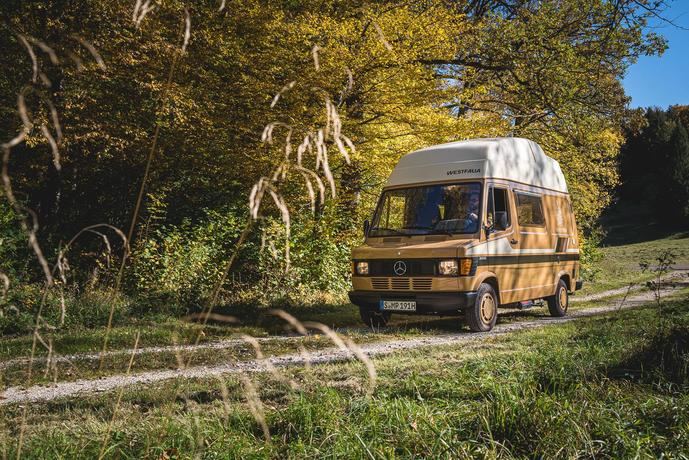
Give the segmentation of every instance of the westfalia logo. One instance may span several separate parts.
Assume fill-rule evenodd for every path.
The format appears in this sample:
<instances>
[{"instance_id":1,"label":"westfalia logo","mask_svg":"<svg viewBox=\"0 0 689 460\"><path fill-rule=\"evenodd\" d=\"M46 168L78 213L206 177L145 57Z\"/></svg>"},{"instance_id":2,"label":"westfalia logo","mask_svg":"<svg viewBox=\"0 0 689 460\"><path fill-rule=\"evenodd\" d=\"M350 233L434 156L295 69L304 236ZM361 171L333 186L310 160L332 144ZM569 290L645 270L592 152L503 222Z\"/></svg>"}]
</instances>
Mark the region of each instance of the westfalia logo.
<instances>
[{"instance_id":1,"label":"westfalia logo","mask_svg":"<svg viewBox=\"0 0 689 460\"><path fill-rule=\"evenodd\" d=\"M481 172L480 168L476 168L472 169L471 168L467 169L463 169L453 170L447 171L447 175L456 175L473 174L477 174Z\"/></svg>"}]
</instances>

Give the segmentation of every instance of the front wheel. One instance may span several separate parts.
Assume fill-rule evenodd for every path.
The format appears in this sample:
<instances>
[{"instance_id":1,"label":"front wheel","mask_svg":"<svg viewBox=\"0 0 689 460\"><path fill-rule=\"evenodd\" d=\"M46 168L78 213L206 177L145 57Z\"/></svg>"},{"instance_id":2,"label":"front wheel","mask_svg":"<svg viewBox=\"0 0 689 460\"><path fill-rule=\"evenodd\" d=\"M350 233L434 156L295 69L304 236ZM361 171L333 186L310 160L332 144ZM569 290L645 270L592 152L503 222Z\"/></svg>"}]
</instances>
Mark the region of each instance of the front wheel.
<instances>
[{"instance_id":1,"label":"front wheel","mask_svg":"<svg viewBox=\"0 0 689 460\"><path fill-rule=\"evenodd\" d=\"M492 286L486 283L482 283L479 287L474 304L465 309L465 319L471 331L476 332L486 332L491 330L496 323L497 317L497 309L498 305L497 296Z\"/></svg>"},{"instance_id":2,"label":"front wheel","mask_svg":"<svg viewBox=\"0 0 689 460\"><path fill-rule=\"evenodd\" d=\"M569 296L565 282L560 278L556 290L555 295L546 298L550 314L554 317L564 317L567 313L569 298Z\"/></svg>"},{"instance_id":3,"label":"front wheel","mask_svg":"<svg viewBox=\"0 0 689 460\"><path fill-rule=\"evenodd\" d=\"M380 312L368 309L369 308L360 307L360 315L363 322L368 326L373 329L381 328L386 326L390 318L391 314L388 312Z\"/></svg>"}]
</instances>

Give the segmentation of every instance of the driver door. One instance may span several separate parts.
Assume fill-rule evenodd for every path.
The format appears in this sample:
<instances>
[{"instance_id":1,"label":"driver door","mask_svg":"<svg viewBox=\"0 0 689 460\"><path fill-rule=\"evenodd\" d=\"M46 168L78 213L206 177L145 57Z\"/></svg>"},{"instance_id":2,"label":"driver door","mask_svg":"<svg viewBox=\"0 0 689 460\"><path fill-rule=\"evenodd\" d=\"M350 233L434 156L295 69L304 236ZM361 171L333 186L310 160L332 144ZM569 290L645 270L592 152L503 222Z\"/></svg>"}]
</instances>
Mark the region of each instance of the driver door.
<instances>
[{"instance_id":1,"label":"driver door","mask_svg":"<svg viewBox=\"0 0 689 460\"><path fill-rule=\"evenodd\" d=\"M510 303L516 296L516 289L519 283L519 244L514 216L514 204L511 189L507 185L489 184L487 190L486 214L485 215L487 256L485 261L480 260L480 265L485 265L487 269L496 274L500 292L498 293L501 304Z\"/></svg>"}]
</instances>

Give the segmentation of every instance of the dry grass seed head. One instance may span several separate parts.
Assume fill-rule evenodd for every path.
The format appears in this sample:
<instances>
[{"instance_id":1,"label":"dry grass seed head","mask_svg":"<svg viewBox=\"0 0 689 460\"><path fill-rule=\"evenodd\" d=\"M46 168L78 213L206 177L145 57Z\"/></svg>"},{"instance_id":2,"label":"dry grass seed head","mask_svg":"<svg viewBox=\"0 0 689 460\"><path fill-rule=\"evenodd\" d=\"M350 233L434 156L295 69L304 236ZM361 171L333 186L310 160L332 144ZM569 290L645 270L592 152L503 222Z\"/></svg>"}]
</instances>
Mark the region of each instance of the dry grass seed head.
<instances>
[{"instance_id":1,"label":"dry grass seed head","mask_svg":"<svg viewBox=\"0 0 689 460\"><path fill-rule=\"evenodd\" d=\"M350 339L345 337L344 339L327 326L323 324L315 322L307 322L303 324L309 328L316 329L322 332L339 348L344 351L350 352L365 365L369 380L369 385L367 393L369 397L372 395L376 385L377 373L374 364L358 345L357 345Z\"/></svg>"},{"instance_id":2,"label":"dry grass seed head","mask_svg":"<svg viewBox=\"0 0 689 460\"><path fill-rule=\"evenodd\" d=\"M184 33L182 49L182 53L185 53L188 44L190 39L191 19L188 11L185 7L184 11L185 15L185 29Z\"/></svg>"},{"instance_id":3,"label":"dry grass seed head","mask_svg":"<svg viewBox=\"0 0 689 460\"><path fill-rule=\"evenodd\" d=\"M151 5L151 0L137 0L135 6L132 17L133 21L138 29L146 15L155 9L155 5Z\"/></svg>"},{"instance_id":4,"label":"dry grass seed head","mask_svg":"<svg viewBox=\"0 0 689 460\"><path fill-rule=\"evenodd\" d=\"M25 36L19 34L18 37L20 41L26 48L32 62L32 82L36 83L38 77L39 67L37 58L33 48Z\"/></svg>"},{"instance_id":5,"label":"dry grass seed head","mask_svg":"<svg viewBox=\"0 0 689 460\"><path fill-rule=\"evenodd\" d=\"M266 443L271 443L271 438L269 428L266 420L262 402L261 401L255 386L251 380L245 374L240 374L240 379L243 384L244 394L251 413L256 421L261 427Z\"/></svg>"},{"instance_id":6,"label":"dry grass seed head","mask_svg":"<svg viewBox=\"0 0 689 460\"><path fill-rule=\"evenodd\" d=\"M0 300L1 302L5 302L10 286L10 281L9 277L5 274L1 272L0 273L0 280L2 280L2 291L0 296Z\"/></svg>"},{"instance_id":7,"label":"dry grass seed head","mask_svg":"<svg viewBox=\"0 0 689 460\"><path fill-rule=\"evenodd\" d=\"M325 201L325 186L320 178L316 172L304 167L297 166L296 169L302 173L308 179L309 176L313 178L317 185L319 190L319 201L322 206Z\"/></svg>"},{"instance_id":8,"label":"dry grass seed head","mask_svg":"<svg viewBox=\"0 0 689 460\"><path fill-rule=\"evenodd\" d=\"M392 51L393 48L387 40L379 24L375 21L373 21L373 25L378 35L378 37L380 41L388 51Z\"/></svg>"},{"instance_id":9,"label":"dry grass seed head","mask_svg":"<svg viewBox=\"0 0 689 460\"><path fill-rule=\"evenodd\" d=\"M41 125L40 129L45 138L48 142L51 148L53 157L53 163L56 170L59 171L61 170L61 165L60 161L61 159L57 143L46 126L47 125Z\"/></svg>"},{"instance_id":10,"label":"dry grass seed head","mask_svg":"<svg viewBox=\"0 0 689 460\"><path fill-rule=\"evenodd\" d=\"M45 275L47 286L53 285L53 277L47 261L44 255L36 237L36 233L38 229L38 222L36 214L31 210L23 207L15 198L8 170L11 151L11 147L18 138L24 139L25 131L8 143L3 144L3 152L1 176L5 195L13 209L20 215L25 213L29 216L21 220L20 224L23 230L27 234L29 244L33 250ZM24 101L20 93L19 101ZM27 222L31 219L31 225ZM26 131L26 124L24 128Z\"/></svg>"},{"instance_id":11,"label":"dry grass seed head","mask_svg":"<svg viewBox=\"0 0 689 460\"><path fill-rule=\"evenodd\" d=\"M284 320L297 331L300 335L307 335L309 334L307 329L302 322L292 315L285 311L280 309L273 309L267 313L278 317Z\"/></svg>"},{"instance_id":12,"label":"dry grass seed head","mask_svg":"<svg viewBox=\"0 0 689 460\"><path fill-rule=\"evenodd\" d=\"M205 321L210 320L226 323L232 324L236 324L240 322L238 318L229 315L225 315L209 311L207 312L194 313L183 317L182 320L190 322L195 321L200 319Z\"/></svg>"},{"instance_id":13,"label":"dry grass seed head","mask_svg":"<svg viewBox=\"0 0 689 460\"><path fill-rule=\"evenodd\" d=\"M292 81L287 84L283 86L281 90L275 95L270 105L271 108L274 108L277 103L283 94L294 87L296 83L296 81Z\"/></svg>"},{"instance_id":14,"label":"dry grass seed head","mask_svg":"<svg viewBox=\"0 0 689 460\"><path fill-rule=\"evenodd\" d=\"M26 39L37 46L45 53L49 56L51 63L55 65L59 65L59 60L54 50L49 46L43 42L27 35Z\"/></svg>"},{"instance_id":15,"label":"dry grass seed head","mask_svg":"<svg viewBox=\"0 0 689 460\"><path fill-rule=\"evenodd\" d=\"M295 389L299 388L298 384L284 375L280 373L271 360L266 358L262 351L260 344L256 338L242 333L240 336L242 340L251 345L255 353L257 361L278 381L289 386L290 388Z\"/></svg>"},{"instance_id":16,"label":"dry grass seed head","mask_svg":"<svg viewBox=\"0 0 689 460\"><path fill-rule=\"evenodd\" d=\"M101 56L98 52L96 48L88 41L76 35L72 35L72 38L79 42L83 46L84 46L91 55L101 70L106 70L107 68L104 61Z\"/></svg>"},{"instance_id":17,"label":"dry grass seed head","mask_svg":"<svg viewBox=\"0 0 689 460\"><path fill-rule=\"evenodd\" d=\"M314 64L315 70L318 71L320 70L319 57L319 52L321 49L316 43L312 48L312 56Z\"/></svg>"},{"instance_id":18,"label":"dry grass seed head","mask_svg":"<svg viewBox=\"0 0 689 460\"><path fill-rule=\"evenodd\" d=\"M78 72L84 71L85 67L83 60L78 56L78 55L73 52L67 49L66 53L67 55L70 59L75 65Z\"/></svg>"}]
</instances>

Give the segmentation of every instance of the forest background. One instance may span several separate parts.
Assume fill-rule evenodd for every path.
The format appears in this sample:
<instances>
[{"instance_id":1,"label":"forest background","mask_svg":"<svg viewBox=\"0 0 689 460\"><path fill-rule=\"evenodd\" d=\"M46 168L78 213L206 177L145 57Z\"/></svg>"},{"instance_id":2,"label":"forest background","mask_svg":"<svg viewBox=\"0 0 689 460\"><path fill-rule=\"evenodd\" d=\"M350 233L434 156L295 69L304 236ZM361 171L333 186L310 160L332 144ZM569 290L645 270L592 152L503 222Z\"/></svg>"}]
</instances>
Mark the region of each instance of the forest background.
<instances>
[{"instance_id":1,"label":"forest background","mask_svg":"<svg viewBox=\"0 0 689 460\"><path fill-rule=\"evenodd\" d=\"M209 305L343 302L349 283L351 247L361 242L361 223L369 216L388 174L402 154L428 145L476 137L519 136L533 139L561 164L571 192L584 247L582 263L592 266L602 235L597 220L616 195L653 204L667 203L657 215L667 225L687 225L689 180L688 113L682 106L669 110L629 111L621 79L638 56L661 54L668 44L646 26L649 19L663 14L664 2L649 0L572 0L535 2L522 0L400 1L193 1L9 0L0 5L3 21L0 48L7 64L0 78L0 138L3 143L3 196L0 200L0 271L4 288L0 301L0 331L5 334L32 331L38 308L51 328L71 323L92 326L144 315L184 315ZM622 183L620 174L636 177L645 187ZM648 151L664 156L648 169Z\"/></svg>"}]
</instances>

